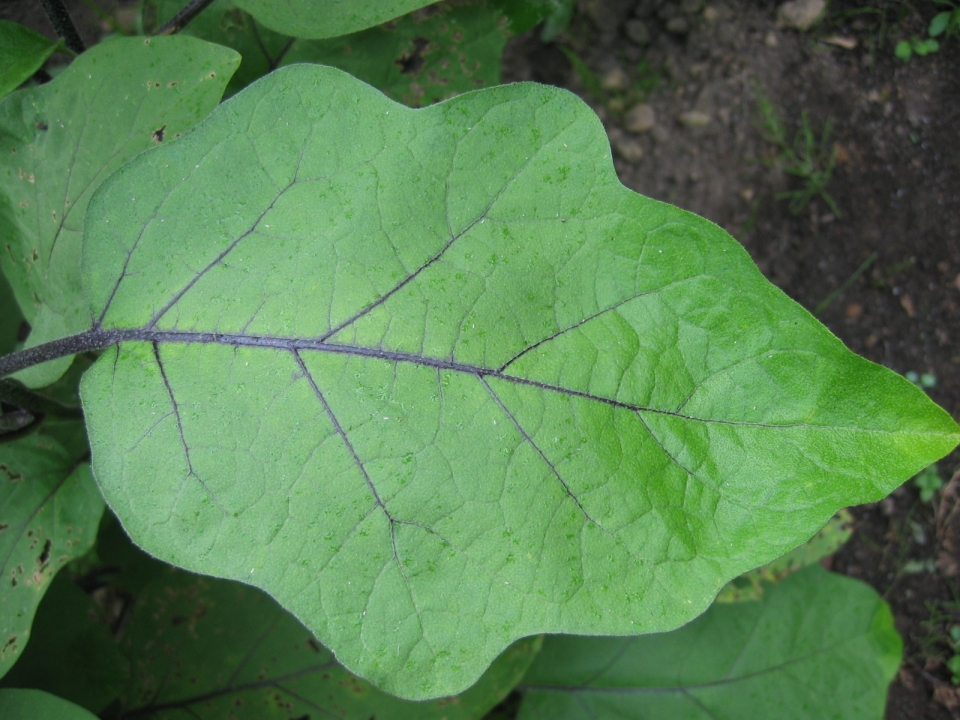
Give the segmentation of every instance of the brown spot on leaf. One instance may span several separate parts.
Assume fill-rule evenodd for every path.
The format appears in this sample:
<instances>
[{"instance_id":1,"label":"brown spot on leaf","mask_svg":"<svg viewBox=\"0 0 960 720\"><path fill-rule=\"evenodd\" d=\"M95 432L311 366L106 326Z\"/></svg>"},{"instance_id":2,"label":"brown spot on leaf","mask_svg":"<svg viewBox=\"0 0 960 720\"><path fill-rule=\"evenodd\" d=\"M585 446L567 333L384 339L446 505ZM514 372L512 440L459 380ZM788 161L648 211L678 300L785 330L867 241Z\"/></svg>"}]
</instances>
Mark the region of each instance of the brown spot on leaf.
<instances>
[{"instance_id":1,"label":"brown spot on leaf","mask_svg":"<svg viewBox=\"0 0 960 720\"><path fill-rule=\"evenodd\" d=\"M15 653L17 644L18 636L15 635L8 638L6 642L0 650L0 656L6 656L11 653Z\"/></svg>"},{"instance_id":2,"label":"brown spot on leaf","mask_svg":"<svg viewBox=\"0 0 960 720\"><path fill-rule=\"evenodd\" d=\"M319 645L313 638L307 639L307 645L315 652L319 654L321 650Z\"/></svg>"},{"instance_id":3,"label":"brown spot on leaf","mask_svg":"<svg viewBox=\"0 0 960 720\"><path fill-rule=\"evenodd\" d=\"M23 481L23 476L22 474L12 470L4 464L0 463L0 473L6 474L9 481L13 483L17 483Z\"/></svg>"},{"instance_id":4,"label":"brown spot on leaf","mask_svg":"<svg viewBox=\"0 0 960 720\"><path fill-rule=\"evenodd\" d=\"M423 68L425 61L423 56L430 43L426 38L420 37L415 37L411 42L412 46L411 50L404 51L395 62L400 68L401 74L409 74L416 75Z\"/></svg>"},{"instance_id":5,"label":"brown spot on leaf","mask_svg":"<svg viewBox=\"0 0 960 720\"><path fill-rule=\"evenodd\" d=\"M166 123L152 133L152 138L154 142L159 143L163 141L165 133Z\"/></svg>"},{"instance_id":6,"label":"brown spot on leaf","mask_svg":"<svg viewBox=\"0 0 960 720\"><path fill-rule=\"evenodd\" d=\"M42 121L36 121L35 124L36 129L43 131L47 131L49 127L48 124Z\"/></svg>"},{"instance_id":7,"label":"brown spot on leaf","mask_svg":"<svg viewBox=\"0 0 960 720\"><path fill-rule=\"evenodd\" d=\"M47 564L49 560L52 543L50 539L47 539L44 544L44 546L40 556L39 557L39 561L41 568Z\"/></svg>"}]
</instances>

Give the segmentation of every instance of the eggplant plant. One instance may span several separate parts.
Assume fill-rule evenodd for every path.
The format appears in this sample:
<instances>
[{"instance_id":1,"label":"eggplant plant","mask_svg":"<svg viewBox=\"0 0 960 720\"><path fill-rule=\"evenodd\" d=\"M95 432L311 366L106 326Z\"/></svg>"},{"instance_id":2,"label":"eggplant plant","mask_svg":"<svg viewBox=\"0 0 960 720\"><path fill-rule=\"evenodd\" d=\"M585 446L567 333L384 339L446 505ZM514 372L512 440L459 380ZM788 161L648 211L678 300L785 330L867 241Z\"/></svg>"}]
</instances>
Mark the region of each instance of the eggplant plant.
<instances>
[{"instance_id":1,"label":"eggplant plant","mask_svg":"<svg viewBox=\"0 0 960 720\"><path fill-rule=\"evenodd\" d=\"M3 47L27 48L4 71L2 88L24 86L0 100L0 266L3 272L0 499L0 712L3 717L396 718L522 718L879 717L903 648L888 607L870 587L819 568L824 526L843 507L878 500L958 445L960 427L912 383L856 355L762 276L741 246L719 227L686 211L636 194L617 181L604 128L588 106L567 91L529 83L495 86L502 40L553 12L550 0L289 2L216 1L177 33L109 39L81 53L49 83L29 82L46 47L17 25L0 24ZM722 590L738 577L785 556L746 596ZM175 13L157 4L155 26Z\"/></svg>"}]
</instances>

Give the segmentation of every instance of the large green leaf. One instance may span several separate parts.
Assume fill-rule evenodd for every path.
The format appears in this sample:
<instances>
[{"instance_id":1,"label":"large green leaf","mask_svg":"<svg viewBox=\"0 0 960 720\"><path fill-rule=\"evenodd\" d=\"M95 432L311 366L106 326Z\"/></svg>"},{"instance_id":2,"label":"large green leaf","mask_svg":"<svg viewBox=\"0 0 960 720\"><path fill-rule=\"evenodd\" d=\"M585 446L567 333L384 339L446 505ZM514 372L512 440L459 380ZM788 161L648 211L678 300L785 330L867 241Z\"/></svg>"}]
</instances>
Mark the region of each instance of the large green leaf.
<instances>
[{"instance_id":1,"label":"large green leaf","mask_svg":"<svg viewBox=\"0 0 960 720\"><path fill-rule=\"evenodd\" d=\"M848 510L844 509L839 512L819 531L803 545L797 547L772 562L743 574L726 585L717 596L716 602L734 602L759 599L767 585L778 582L800 568L813 564L834 553L849 539L853 532L853 519Z\"/></svg>"},{"instance_id":2,"label":"large green leaf","mask_svg":"<svg viewBox=\"0 0 960 720\"><path fill-rule=\"evenodd\" d=\"M17 88L39 70L58 47L58 43L51 41L32 30L16 23L0 19L0 98Z\"/></svg>"},{"instance_id":3,"label":"large green leaf","mask_svg":"<svg viewBox=\"0 0 960 720\"><path fill-rule=\"evenodd\" d=\"M392 98L413 106L427 105L463 92L499 83L501 57L509 32L505 16L496 10L491 0L475 0L439 3L381 26L329 40L296 40L263 27L229 0L217 0L188 25L184 32L202 39L227 45L241 53L243 60L226 91L231 95L278 66L304 62L335 66L376 87ZM161 19L171 16L183 5L179 0L165 0L156 4Z\"/></svg>"},{"instance_id":4,"label":"large green leaf","mask_svg":"<svg viewBox=\"0 0 960 720\"><path fill-rule=\"evenodd\" d=\"M566 91L527 83L479 91L419 111L405 108L336 69L301 65L280 70L221 105L197 131L122 168L106 182L89 208L83 260L88 296L102 342L119 342L85 374L81 388L97 478L106 498L137 544L172 564L260 586L301 619L347 668L395 694L419 699L462 691L513 639L539 633L630 634L674 629L704 611L726 580L777 557L812 536L840 507L878 499L958 443L958 427L906 380L849 352L822 325L763 278L742 248L720 228L689 213L635 194L617 181L603 127L587 106Z\"/></svg>"},{"instance_id":5,"label":"large green leaf","mask_svg":"<svg viewBox=\"0 0 960 720\"><path fill-rule=\"evenodd\" d=\"M0 689L0 716L7 720L96 720L96 716L82 708L58 697L38 690L24 689Z\"/></svg>"},{"instance_id":6,"label":"large green leaf","mask_svg":"<svg viewBox=\"0 0 960 720\"><path fill-rule=\"evenodd\" d=\"M0 681L0 687L32 688L49 692L96 713L102 710L117 697L128 679L129 668L103 619L102 611L90 596L80 590L63 572L54 579L37 610L29 642L18 661Z\"/></svg>"},{"instance_id":7,"label":"large green leaf","mask_svg":"<svg viewBox=\"0 0 960 720\"><path fill-rule=\"evenodd\" d=\"M52 438L36 434L0 446L0 642L0 676L6 673L26 646L36 609L56 572L70 560L85 553L93 544L104 505L86 461L71 454Z\"/></svg>"},{"instance_id":8,"label":"large green leaf","mask_svg":"<svg viewBox=\"0 0 960 720\"><path fill-rule=\"evenodd\" d=\"M0 233L5 240L0 264L13 288L21 308L33 328L27 347L61 337L89 328L90 318L84 305L79 270L83 216L93 191L106 176L133 156L189 129L219 102L224 86L240 60L234 51L190 38L163 37L150 39L128 38L102 43L82 55L52 82L17 92L0 101ZM69 357L20 374L26 384L37 387L51 383L69 367Z\"/></svg>"},{"instance_id":9,"label":"large green leaf","mask_svg":"<svg viewBox=\"0 0 960 720\"><path fill-rule=\"evenodd\" d=\"M430 4L433 0L289 0L279 3L274 0L237 0L237 5L248 12L267 28L289 36L316 39L337 37L375 26Z\"/></svg>"},{"instance_id":10,"label":"large green leaf","mask_svg":"<svg viewBox=\"0 0 960 720\"><path fill-rule=\"evenodd\" d=\"M675 632L624 639L560 637L547 637L542 653L524 679L525 696L519 720L621 720L739 720L743 718L882 720L888 685L898 670L903 646L888 605L866 584L831 573L816 565L795 573L767 590L762 601L712 606L703 616Z\"/></svg>"},{"instance_id":11,"label":"large green leaf","mask_svg":"<svg viewBox=\"0 0 960 720\"><path fill-rule=\"evenodd\" d=\"M199 717L262 720L314 716L358 720L479 720L517 684L540 648L540 638L519 641L498 658L477 684L461 696L420 703L401 700L385 694L340 667L329 651L319 645L305 628L264 593L245 585L193 575L170 569L144 590L132 613L121 647L135 668L131 683L121 700L124 714L153 718Z\"/></svg>"}]
</instances>

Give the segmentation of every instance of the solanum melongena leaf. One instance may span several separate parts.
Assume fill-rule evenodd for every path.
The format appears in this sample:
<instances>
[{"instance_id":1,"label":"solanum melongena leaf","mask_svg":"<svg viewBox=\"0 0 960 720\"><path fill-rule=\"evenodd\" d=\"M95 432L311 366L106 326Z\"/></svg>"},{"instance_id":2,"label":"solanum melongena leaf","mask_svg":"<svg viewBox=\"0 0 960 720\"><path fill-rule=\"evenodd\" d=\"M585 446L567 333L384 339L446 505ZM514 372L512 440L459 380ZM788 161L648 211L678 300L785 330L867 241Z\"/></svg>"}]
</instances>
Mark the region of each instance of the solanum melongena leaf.
<instances>
[{"instance_id":1,"label":"solanum melongena leaf","mask_svg":"<svg viewBox=\"0 0 960 720\"><path fill-rule=\"evenodd\" d=\"M219 107L195 131L120 168L97 192L86 218L82 266L97 339L114 344L86 374L81 388L97 480L112 509L138 544L173 565L262 587L299 618L351 670L394 694L416 700L463 691L513 639L537 633L634 634L671 630L702 613L725 582L807 540L842 506L878 499L958 443L958 426L911 383L851 353L813 317L765 280L739 244L709 221L627 190L616 178L604 129L589 108L565 90L525 83L478 91L418 111L403 107L337 69L293 65L266 77Z\"/></svg>"}]
</instances>

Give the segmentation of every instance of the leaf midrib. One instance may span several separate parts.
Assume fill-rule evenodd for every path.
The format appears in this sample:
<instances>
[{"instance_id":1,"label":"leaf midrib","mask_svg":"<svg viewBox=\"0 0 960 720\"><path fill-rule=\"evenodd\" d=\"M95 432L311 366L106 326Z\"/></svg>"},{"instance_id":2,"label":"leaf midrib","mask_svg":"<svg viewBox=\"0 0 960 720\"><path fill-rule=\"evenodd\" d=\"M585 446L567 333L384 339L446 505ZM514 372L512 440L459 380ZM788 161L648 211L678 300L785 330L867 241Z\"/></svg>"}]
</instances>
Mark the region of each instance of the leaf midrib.
<instances>
[{"instance_id":1,"label":"leaf midrib","mask_svg":"<svg viewBox=\"0 0 960 720\"><path fill-rule=\"evenodd\" d=\"M730 426L764 428L779 430L805 428L819 430L841 430L865 434L902 435L902 430L823 425L808 423L777 424L697 417L666 409L634 404L612 398L547 383L504 372L500 369L427 356L355 345L332 343L322 339L296 338L280 336L219 333L214 332L129 329L94 330L84 335L93 339L94 350L126 342L142 342L164 344L195 344L272 349L286 351L292 354L302 351L324 352L428 367L455 372L480 378L489 378L597 402L636 413L642 412L673 417L682 420ZM950 434L929 431L921 434L926 436Z\"/></svg>"}]
</instances>

